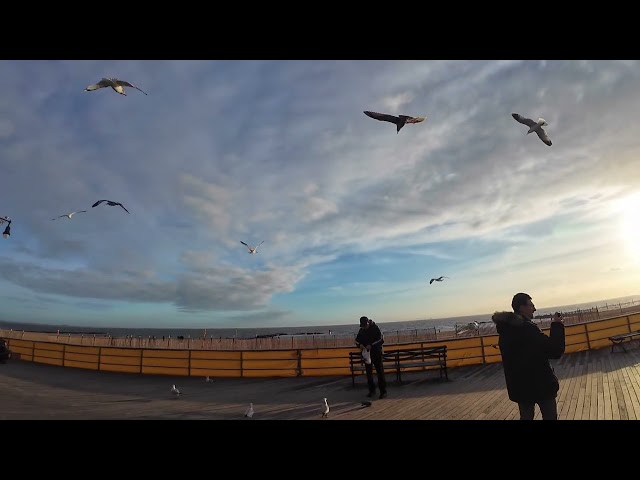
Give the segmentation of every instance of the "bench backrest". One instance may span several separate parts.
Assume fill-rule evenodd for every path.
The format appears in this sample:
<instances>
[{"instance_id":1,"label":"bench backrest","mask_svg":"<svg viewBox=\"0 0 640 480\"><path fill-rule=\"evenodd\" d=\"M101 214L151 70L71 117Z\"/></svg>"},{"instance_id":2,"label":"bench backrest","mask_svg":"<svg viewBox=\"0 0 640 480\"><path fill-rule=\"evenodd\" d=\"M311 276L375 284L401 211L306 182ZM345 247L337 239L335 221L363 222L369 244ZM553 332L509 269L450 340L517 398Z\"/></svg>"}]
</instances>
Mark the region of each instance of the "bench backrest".
<instances>
[{"instance_id":1,"label":"bench backrest","mask_svg":"<svg viewBox=\"0 0 640 480\"><path fill-rule=\"evenodd\" d=\"M436 358L440 360L446 360L447 345L431 347L402 348L394 350L388 350L383 353L383 362L401 362L409 360L413 360L419 358ZM365 363L360 352L349 352L350 363L352 364Z\"/></svg>"},{"instance_id":2,"label":"bench backrest","mask_svg":"<svg viewBox=\"0 0 640 480\"><path fill-rule=\"evenodd\" d=\"M618 340L626 338L635 336L640 335L640 330L636 330L629 333L615 335L610 337L609 338L613 340Z\"/></svg>"}]
</instances>

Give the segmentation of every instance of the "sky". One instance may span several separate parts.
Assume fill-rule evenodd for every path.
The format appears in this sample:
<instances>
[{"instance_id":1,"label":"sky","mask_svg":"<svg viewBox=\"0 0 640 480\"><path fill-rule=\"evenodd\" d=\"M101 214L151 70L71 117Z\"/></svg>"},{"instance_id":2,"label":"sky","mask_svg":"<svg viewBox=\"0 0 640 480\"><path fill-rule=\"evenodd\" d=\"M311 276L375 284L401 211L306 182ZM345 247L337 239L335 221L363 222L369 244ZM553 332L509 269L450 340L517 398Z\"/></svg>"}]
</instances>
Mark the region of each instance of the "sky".
<instances>
[{"instance_id":1,"label":"sky","mask_svg":"<svg viewBox=\"0 0 640 480\"><path fill-rule=\"evenodd\" d=\"M386 322L481 314L509 308L513 294L527 291L538 308L640 294L640 63L636 61L438 61L4 61L0 62L0 214L11 219L11 236L0 240L0 320L105 327L143 327L226 328L355 324L362 314ZM427 117L424 122L405 126L398 134L395 125L365 117L363 110ZM512 113L546 121L551 147L511 117ZM83 91L106 76L127 80L148 94L125 86L126 97L109 88ZM121 202L131 214L116 206L91 206L101 198ZM253 256L241 241L254 246L264 241ZM78 210L88 210L69 218L50 219ZM430 285L430 278L449 277Z\"/></svg>"}]
</instances>

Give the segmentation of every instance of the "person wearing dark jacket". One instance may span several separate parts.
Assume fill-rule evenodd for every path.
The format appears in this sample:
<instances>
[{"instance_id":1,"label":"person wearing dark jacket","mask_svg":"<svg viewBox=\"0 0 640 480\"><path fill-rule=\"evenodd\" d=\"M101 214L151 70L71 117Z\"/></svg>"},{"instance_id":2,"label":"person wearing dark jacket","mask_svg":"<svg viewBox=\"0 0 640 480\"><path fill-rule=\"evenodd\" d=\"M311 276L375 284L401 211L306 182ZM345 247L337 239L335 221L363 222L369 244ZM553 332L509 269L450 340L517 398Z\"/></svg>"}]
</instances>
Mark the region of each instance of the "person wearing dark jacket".
<instances>
[{"instance_id":1,"label":"person wearing dark jacket","mask_svg":"<svg viewBox=\"0 0 640 480\"><path fill-rule=\"evenodd\" d=\"M387 397L386 382L383 363L383 349L384 339L381 330L373 320L369 319L365 316L360 317L360 329L355 340L357 346L365 349L370 353L371 359L371 363L365 362L365 369L367 377L369 392L368 397L372 397L375 393L376 387L373 377L373 367L376 371L378 380L378 387L380 391L379 399Z\"/></svg>"},{"instance_id":2,"label":"person wearing dark jacket","mask_svg":"<svg viewBox=\"0 0 640 480\"><path fill-rule=\"evenodd\" d=\"M561 315L557 312L551 321L549 337L532 321L535 307L530 296L525 293L518 293L513 297L512 304L513 312L496 312L492 317L499 335L499 345L509 399L518 404L521 420L533 420L535 405L539 406L543 420L557 420L557 408L556 399L559 388L559 382L548 359L559 359L565 351L565 330Z\"/></svg>"}]
</instances>

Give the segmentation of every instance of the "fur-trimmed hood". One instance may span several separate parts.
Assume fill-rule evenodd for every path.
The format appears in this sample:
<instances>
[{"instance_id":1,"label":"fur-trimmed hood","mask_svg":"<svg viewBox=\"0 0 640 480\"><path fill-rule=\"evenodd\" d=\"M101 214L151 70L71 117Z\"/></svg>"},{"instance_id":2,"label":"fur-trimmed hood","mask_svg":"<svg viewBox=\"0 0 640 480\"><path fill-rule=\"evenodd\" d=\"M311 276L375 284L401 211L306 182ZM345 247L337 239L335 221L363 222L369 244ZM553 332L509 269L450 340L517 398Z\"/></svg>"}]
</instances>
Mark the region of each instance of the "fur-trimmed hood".
<instances>
[{"instance_id":1,"label":"fur-trimmed hood","mask_svg":"<svg viewBox=\"0 0 640 480\"><path fill-rule=\"evenodd\" d=\"M522 316L513 312L505 311L500 312L495 312L492 317L492 321L497 325L495 326L504 325L508 325L516 327L522 326L526 323L530 322L529 320Z\"/></svg>"}]
</instances>

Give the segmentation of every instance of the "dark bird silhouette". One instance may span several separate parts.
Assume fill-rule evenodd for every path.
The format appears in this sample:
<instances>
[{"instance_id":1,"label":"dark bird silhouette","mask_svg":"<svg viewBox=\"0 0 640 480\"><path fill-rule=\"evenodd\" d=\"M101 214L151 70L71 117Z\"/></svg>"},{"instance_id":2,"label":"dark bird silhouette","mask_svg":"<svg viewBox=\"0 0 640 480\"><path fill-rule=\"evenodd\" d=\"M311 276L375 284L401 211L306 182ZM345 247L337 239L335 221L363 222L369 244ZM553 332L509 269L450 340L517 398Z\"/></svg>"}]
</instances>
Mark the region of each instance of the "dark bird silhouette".
<instances>
[{"instance_id":1,"label":"dark bird silhouette","mask_svg":"<svg viewBox=\"0 0 640 480\"><path fill-rule=\"evenodd\" d=\"M92 209L93 208L97 206L103 202L107 202L107 205L112 206L119 206L123 208L127 213L130 213L121 203L108 200L100 200L98 201L92 205Z\"/></svg>"},{"instance_id":2,"label":"dark bird silhouette","mask_svg":"<svg viewBox=\"0 0 640 480\"><path fill-rule=\"evenodd\" d=\"M102 78L102 80L96 84L90 85L85 88L84 91L92 91L103 88L107 87L111 87L115 91L120 94L126 96L124 86L134 88L140 91L146 95L148 94L136 86L126 81L115 78Z\"/></svg>"},{"instance_id":3,"label":"dark bird silhouette","mask_svg":"<svg viewBox=\"0 0 640 480\"><path fill-rule=\"evenodd\" d=\"M530 127L527 135L533 132L535 132L542 141L544 143L549 146L553 145L542 126L548 126L548 123L542 118L540 118L536 121L522 116L516 113L512 113L512 117L518 122Z\"/></svg>"},{"instance_id":4,"label":"dark bird silhouette","mask_svg":"<svg viewBox=\"0 0 640 480\"><path fill-rule=\"evenodd\" d=\"M364 114L376 120L389 122L395 124L397 128L397 134L403 128L405 124L414 124L422 122L427 118L425 117L415 117L403 115L396 116L388 114L369 111L364 111Z\"/></svg>"},{"instance_id":5,"label":"dark bird silhouette","mask_svg":"<svg viewBox=\"0 0 640 480\"><path fill-rule=\"evenodd\" d=\"M445 276L441 276L437 278L432 278L429 283L431 284L435 281L441 282L445 278L450 278Z\"/></svg>"}]
</instances>

